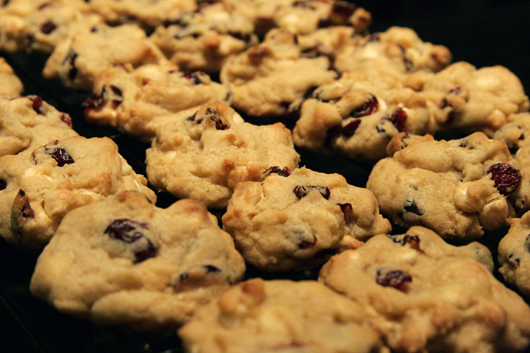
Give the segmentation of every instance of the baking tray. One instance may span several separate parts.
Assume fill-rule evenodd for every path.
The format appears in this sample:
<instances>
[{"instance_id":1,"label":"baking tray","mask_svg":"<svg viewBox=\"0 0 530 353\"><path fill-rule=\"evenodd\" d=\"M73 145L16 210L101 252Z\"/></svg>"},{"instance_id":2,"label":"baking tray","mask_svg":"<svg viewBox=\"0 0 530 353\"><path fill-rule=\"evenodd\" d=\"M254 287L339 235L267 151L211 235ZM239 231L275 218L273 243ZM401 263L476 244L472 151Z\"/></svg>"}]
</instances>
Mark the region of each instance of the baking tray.
<instances>
[{"instance_id":1,"label":"baking tray","mask_svg":"<svg viewBox=\"0 0 530 353\"><path fill-rule=\"evenodd\" d=\"M478 67L504 65L521 79L524 87L530 87L530 38L527 34L527 15L530 11L530 3L526 1L453 1L435 2L418 0L400 1L375 0L355 2L372 13L373 19L372 32L383 31L393 25L413 28L424 41L447 46L453 54L453 62L466 61ZM171 353L184 352L175 331L147 333L139 333L117 325L112 327L93 325L87 321L62 314L46 304L32 297L28 288L29 283L39 251L19 248L0 239L0 352L79 353ZM86 137L110 136L118 145L120 152L137 172L145 175L145 150L149 145L132 139L114 129L87 124L83 116L81 105L91 94L66 88L60 82L46 80L40 75L47 57L36 54L8 54L0 51L24 83L26 94L36 94L59 110L71 114L75 131ZM325 156L299 149L303 165L311 169L327 173L340 173L353 185L364 187L372 166L370 163L359 163L340 156ZM301 279L316 278L318 270L285 273L280 275L264 273L249 267L246 277L282 278ZM481 240L496 256L496 245L508 229L504 228L488 233ZM172 195L159 192L157 205L164 208L176 200ZM267 124L277 121L268 119L247 119L250 123ZM289 127L294 127L294 121L283 121ZM403 230L395 227L393 233L399 233ZM223 210L214 212L219 218ZM436 136L444 138L453 136Z\"/></svg>"}]
</instances>

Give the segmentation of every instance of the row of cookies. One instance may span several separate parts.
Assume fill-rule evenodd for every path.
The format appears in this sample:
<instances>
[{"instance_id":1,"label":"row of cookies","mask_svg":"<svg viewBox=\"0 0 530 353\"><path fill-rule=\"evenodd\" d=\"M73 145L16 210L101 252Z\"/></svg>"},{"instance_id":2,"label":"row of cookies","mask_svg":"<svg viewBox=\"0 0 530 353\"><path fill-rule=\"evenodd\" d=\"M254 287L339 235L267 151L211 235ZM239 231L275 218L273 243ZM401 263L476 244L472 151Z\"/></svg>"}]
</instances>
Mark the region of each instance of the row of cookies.
<instances>
[{"instance_id":1,"label":"row of cookies","mask_svg":"<svg viewBox=\"0 0 530 353\"><path fill-rule=\"evenodd\" d=\"M368 254L363 260L373 264L372 255L381 251L380 241L390 247L389 254L376 256L380 259L359 278L341 265L337 274L327 268L343 257L349 262L353 253L343 250L359 247L359 243L346 236L340 240L341 253L322 269L321 281L354 301L346 301L317 282L279 283L280 293L275 293L276 282L251 281L240 284L224 292L227 287L241 279L244 270L241 257L234 252L232 240L225 235L226 247L211 239L190 241L201 245L169 250L173 242L163 239L168 230L157 230L160 223L167 224L168 216L161 217L165 222L158 222L156 214L166 212L155 207L142 196L126 192L69 213L39 261L31 285L33 294L48 301L64 312L90 318L98 323L127 324L139 329L183 324L198 310L198 315L179 331L186 346L205 351L241 345L246 349L250 346L262 344L273 349L325 347L332 350L337 343L316 335L307 335L306 328L267 330L267 328L298 325L311 313L320 313L313 318L320 329L357 338L349 347L350 351L386 350L385 344L396 350L415 351L437 347L459 351L482 349L486 351L507 350L520 351L528 345L527 306L520 299L491 277L492 261L488 251L476 243L458 250L445 244L437 235L422 228L416 228L401 236L377 236L355 251L355 259L364 251ZM288 231L299 262L305 267L318 264L319 256L304 257L304 250L321 252L320 244L330 240L302 230L299 225L313 222L320 228L326 223L321 208L328 209L328 214L339 213L338 220L370 219L365 215L359 216L359 200L367 200L367 193L341 200L340 189L347 186L339 176L334 177L340 188L334 188L324 176L308 178L310 171L273 168L262 176L263 182L240 183L241 196L232 198L233 208L223 218L223 224L254 228L265 222L263 230L272 230L277 217L280 223L307 215L301 224L289 224ZM292 266L293 257L273 254L290 246L266 246L267 239L274 243L275 231L269 237L252 236L266 243L241 247L247 261L260 266L259 259L265 256L280 258L271 260L275 266ZM196 124L197 119L207 120L219 132L231 129L220 104L212 104L185 121ZM204 217L214 220L200 204L187 200L167 209L184 208L184 220L172 215L178 221L171 229L181 229L197 208L201 209L200 223L205 224ZM441 261L448 261L447 282L436 283L438 292L441 284L446 285L447 298L433 297L428 290L432 285L427 279L441 277L425 270L444 271ZM393 298L398 290L410 298L418 291L410 306L395 305L389 309L381 298L389 290ZM249 342L230 338L256 326L253 320L262 316L257 325L262 336ZM299 303L304 290L321 294L293 312L291 301ZM357 286L349 292L341 288L345 282L366 281L367 292L359 291ZM294 205L283 214L271 213L267 203ZM447 311L452 312L428 326L416 324ZM373 234L389 232L388 224L379 216L379 229ZM367 311L365 295L375 296L375 308ZM197 336L205 330L203 324L215 330L206 340ZM363 224L354 224L354 228L344 233L371 236L359 231ZM149 266L166 268L153 280ZM395 311L403 310L407 320L395 322ZM467 273L478 282L470 292ZM411 249L428 262L427 266L410 254ZM203 309L198 308L220 293L224 293ZM420 314L411 315L417 310L413 303L422 302ZM341 317L328 322L326 317L334 312ZM168 257L179 260L177 266L167 264ZM234 220L238 213L258 213L258 217L243 215ZM394 250L406 248L406 255L393 254ZM250 226L240 223L251 219L259 222ZM341 303L338 308L328 308L329 303ZM258 204L264 208L263 214L255 211ZM393 329L388 329L388 320L395 323ZM494 311L504 319L489 316ZM451 327L451 335L445 335L446 327ZM60 153L62 159L69 160L68 154ZM284 269L260 265L269 270ZM278 316L282 309L291 314ZM288 197L302 201L296 205ZM326 200L332 200L330 204L319 207ZM341 277L352 275L352 279L346 281ZM365 213L374 213L374 208L368 208ZM353 268L367 268L354 263ZM245 240L244 230L238 238ZM268 202L259 201L263 194ZM178 302L173 293L180 293ZM341 234L336 229L328 233ZM189 233L199 235L193 228ZM210 119L219 115L224 119ZM377 251L370 251L372 243ZM444 245L450 255L444 254ZM264 248L264 254L255 251Z\"/></svg>"},{"instance_id":2,"label":"row of cookies","mask_svg":"<svg viewBox=\"0 0 530 353\"><path fill-rule=\"evenodd\" d=\"M285 347L289 347L290 344L292 348L301 345L301 342L297 341L292 341L289 343L284 343ZM305 244L310 243L312 242L311 238L305 239L303 237L303 232L299 243L300 244ZM327 194L327 193L324 188L316 188L319 193L324 196ZM307 195L311 194L313 198L314 197L318 197L318 194L315 192L311 192ZM116 91L112 89L113 93L116 93ZM225 125L224 122L221 126L221 127ZM324 189L323 192L320 190ZM216 125L217 127L217 122Z\"/></svg>"}]
</instances>

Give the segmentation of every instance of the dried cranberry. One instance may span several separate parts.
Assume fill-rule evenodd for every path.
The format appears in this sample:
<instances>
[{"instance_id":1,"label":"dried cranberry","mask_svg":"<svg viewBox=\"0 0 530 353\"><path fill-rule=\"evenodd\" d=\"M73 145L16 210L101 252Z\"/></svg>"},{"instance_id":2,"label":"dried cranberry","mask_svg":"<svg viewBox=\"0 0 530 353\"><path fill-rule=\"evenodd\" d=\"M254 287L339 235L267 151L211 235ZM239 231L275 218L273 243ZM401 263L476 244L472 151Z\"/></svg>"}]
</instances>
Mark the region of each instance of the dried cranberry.
<instances>
[{"instance_id":1,"label":"dried cranberry","mask_svg":"<svg viewBox=\"0 0 530 353\"><path fill-rule=\"evenodd\" d=\"M226 130L230 128L230 124L224 124L222 120L219 117L217 111L211 108L207 108L206 112L207 113L205 114L210 116L210 120L214 122L217 130ZM201 122L203 120L199 119L200 120L196 121L197 124Z\"/></svg>"},{"instance_id":2,"label":"dried cranberry","mask_svg":"<svg viewBox=\"0 0 530 353\"><path fill-rule=\"evenodd\" d=\"M362 105L351 112L350 115L353 117L361 117L375 113L378 109L379 107L379 103L377 99L374 95L370 95L370 98Z\"/></svg>"},{"instance_id":3,"label":"dried cranberry","mask_svg":"<svg viewBox=\"0 0 530 353\"><path fill-rule=\"evenodd\" d=\"M492 174L491 178L494 182L496 187L500 194L507 196L512 193L517 189L520 184L522 177L520 171L514 168L506 163L498 163L490 167L487 172Z\"/></svg>"},{"instance_id":4,"label":"dried cranberry","mask_svg":"<svg viewBox=\"0 0 530 353\"><path fill-rule=\"evenodd\" d=\"M59 167L63 167L66 164L70 164L74 163L74 161L72 157L67 153L65 149L61 148L46 148L46 153L51 156L51 157L57 161Z\"/></svg>"},{"instance_id":5,"label":"dried cranberry","mask_svg":"<svg viewBox=\"0 0 530 353\"><path fill-rule=\"evenodd\" d=\"M105 101L104 97L106 89L104 85L100 91L96 93L95 93L84 102L83 102L82 106L86 109L94 109L104 105L104 101Z\"/></svg>"},{"instance_id":6,"label":"dried cranberry","mask_svg":"<svg viewBox=\"0 0 530 353\"><path fill-rule=\"evenodd\" d=\"M70 69L68 71L68 78L72 81L76 78L78 71L76 67L75 66L75 62L78 56L79 55L72 50L70 50L67 55L64 61L63 60L63 65L67 63L70 65Z\"/></svg>"},{"instance_id":7,"label":"dried cranberry","mask_svg":"<svg viewBox=\"0 0 530 353\"><path fill-rule=\"evenodd\" d=\"M342 213L343 211L345 222L347 223L351 223L353 216L353 209L351 204L349 203L346 203L342 204L337 204L340 206Z\"/></svg>"},{"instance_id":8,"label":"dried cranberry","mask_svg":"<svg viewBox=\"0 0 530 353\"><path fill-rule=\"evenodd\" d=\"M507 258L507 262L510 266L511 268L515 269L519 267L520 265L520 260L519 258L515 258L514 254L510 254Z\"/></svg>"},{"instance_id":9,"label":"dried cranberry","mask_svg":"<svg viewBox=\"0 0 530 353\"><path fill-rule=\"evenodd\" d=\"M113 108L115 108L120 105L123 101L123 95L122 90L118 87L114 85L111 85L109 86L114 96L112 98Z\"/></svg>"},{"instance_id":10,"label":"dried cranberry","mask_svg":"<svg viewBox=\"0 0 530 353\"><path fill-rule=\"evenodd\" d=\"M135 230L138 228L149 229L149 225L146 223L142 223L128 219L114 219L108 226L105 230L104 233L109 235L111 238L120 240L126 243L132 243L144 237L142 233Z\"/></svg>"},{"instance_id":11,"label":"dried cranberry","mask_svg":"<svg viewBox=\"0 0 530 353\"><path fill-rule=\"evenodd\" d=\"M21 209L21 215L25 218L33 218L35 217L35 213L31 206L29 202L29 199L24 191L21 189L18 194L16 198L20 200L22 200L23 205Z\"/></svg>"},{"instance_id":12,"label":"dried cranberry","mask_svg":"<svg viewBox=\"0 0 530 353\"><path fill-rule=\"evenodd\" d=\"M11 0L3 0L2 3L2 7L4 7L8 5L10 1Z\"/></svg>"},{"instance_id":13,"label":"dried cranberry","mask_svg":"<svg viewBox=\"0 0 530 353\"><path fill-rule=\"evenodd\" d=\"M404 210L408 212L413 213L420 216L424 214L419 210L419 209L415 201L413 200L410 205L406 205L404 206Z\"/></svg>"},{"instance_id":14,"label":"dried cranberry","mask_svg":"<svg viewBox=\"0 0 530 353\"><path fill-rule=\"evenodd\" d=\"M291 173L292 172L288 169L290 168L285 167L282 169L278 166L274 166L269 168L261 174L260 179L263 180L268 176L271 174L275 173L283 177L288 177Z\"/></svg>"},{"instance_id":15,"label":"dried cranberry","mask_svg":"<svg viewBox=\"0 0 530 353\"><path fill-rule=\"evenodd\" d=\"M6 189L7 185L7 182L5 180L1 179L0 180L0 190L2 190Z\"/></svg>"},{"instance_id":16,"label":"dried cranberry","mask_svg":"<svg viewBox=\"0 0 530 353\"><path fill-rule=\"evenodd\" d=\"M352 121L344 126L341 131L342 135L346 137L350 137L353 136L361 122L361 120L352 120Z\"/></svg>"},{"instance_id":17,"label":"dried cranberry","mask_svg":"<svg viewBox=\"0 0 530 353\"><path fill-rule=\"evenodd\" d=\"M407 116L406 112L401 108L398 108L390 117L386 119L392 122L392 124L396 127L399 132L407 132L407 125L406 127Z\"/></svg>"},{"instance_id":18,"label":"dried cranberry","mask_svg":"<svg viewBox=\"0 0 530 353\"><path fill-rule=\"evenodd\" d=\"M197 112L195 113L191 116L187 118L186 117L186 121L195 122ZM197 122L197 123L201 123L199 122L201 121ZM202 119L201 120L202 122Z\"/></svg>"},{"instance_id":19,"label":"dried cranberry","mask_svg":"<svg viewBox=\"0 0 530 353\"><path fill-rule=\"evenodd\" d=\"M218 267L211 265L205 265L203 266L206 270L206 273L216 273L221 272L221 268L220 270Z\"/></svg>"},{"instance_id":20,"label":"dried cranberry","mask_svg":"<svg viewBox=\"0 0 530 353\"><path fill-rule=\"evenodd\" d=\"M322 186L310 186L298 185L292 190L299 199L306 196L310 191L314 190L318 190L325 199L329 199L330 197L330 191L328 187Z\"/></svg>"},{"instance_id":21,"label":"dried cranberry","mask_svg":"<svg viewBox=\"0 0 530 353\"><path fill-rule=\"evenodd\" d=\"M411 248L418 250L419 250L420 239L419 236L413 236L405 235L403 238L403 245L409 244Z\"/></svg>"},{"instance_id":22,"label":"dried cranberry","mask_svg":"<svg viewBox=\"0 0 530 353\"><path fill-rule=\"evenodd\" d=\"M298 244L299 249L306 249L315 246L317 242L317 238L316 237L313 233L312 236L313 237L311 241L304 240Z\"/></svg>"},{"instance_id":23,"label":"dried cranberry","mask_svg":"<svg viewBox=\"0 0 530 353\"><path fill-rule=\"evenodd\" d=\"M40 115L44 115L44 114L41 109L43 102L42 98L41 98L37 96L32 96L34 97L30 97L30 99L32 102L32 107L35 112Z\"/></svg>"},{"instance_id":24,"label":"dried cranberry","mask_svg":"<svg viewBox=\"0 0 530 353\"><path fill-rule=\"evenodd\" d=\"M381 285L385 287L392 287L396 289L401 290L406 283L412 281L412 277L407 273L403 271L399 270L385 271L378 270L376 277L376 282Z\"/></svg>"},{"instance_id":25,"label":"dried cranberry","mask_svg":"<svg viewBox=\"0 0 530 353\"><path fill-rule=\"evenodd\" d=\"M156 255L157 249L153 244L138 228L143 229L149 229L149 225L146 223L142 223L128 219L114 219L105 230L103 234L108 234L111 239L116 239L122 241L127 244L137 243L144 238L145 242L145 245L134 253L136 258L136 262L140 262Z\"/></svg>"},{"instance_id":26,"label":"dried cranberry","mask_svg":"<svg viewBox=\"0 0 530 353\"><path fill-rule=\"evenodd\" d=\"M181 70L183 77L189 80L194 84L199 84L203 83L199 76L197 72L193 72L189 70Z\"/></svg>"},{"instance_id":27,"label":"dried cranberry","mask_svg":"<svg viewBox=\"0 0 530 353\"><path fill-rule=\"evenodd\" d=\"M72 127L72 121L69 115L68 115L64 113L60 116L60 120L66 124L70 127Z\"/></svg>"},{"instance_id":28,"label":"dried cranberry","mask_svg":"<svg viewBox=\"0 0 530 353\"><path fill-rule=\"evenodd\" d=\"M50 20L47 21L41 25L41 32L45 34L49 34L53 32L57 27L55 23Z\"/></svg>"},{"instance_id":29,"label":"dried cranberry","mask_svg":"<svg viewBox=\"0 0 530 353\"><path fill-rule=\"evenodd\" d=\"M445 98L443 98L439 105L439 109L443 109L442 110L446 108L447 107L452 107L451 103L450 105L447 99Z\"/></svg>"}]
</instances>

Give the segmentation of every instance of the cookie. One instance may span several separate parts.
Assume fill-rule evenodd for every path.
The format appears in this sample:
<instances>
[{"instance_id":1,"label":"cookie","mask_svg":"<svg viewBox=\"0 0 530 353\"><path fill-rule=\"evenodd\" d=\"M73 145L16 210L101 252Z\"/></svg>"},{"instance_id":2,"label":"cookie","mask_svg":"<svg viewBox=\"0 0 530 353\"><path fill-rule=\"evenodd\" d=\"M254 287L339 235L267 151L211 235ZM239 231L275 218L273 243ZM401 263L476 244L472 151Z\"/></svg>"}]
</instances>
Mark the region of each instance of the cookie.
<instances>
[{"instance_id":1,"label":"cookie","mask_svg":"<svg viewBox=\"0 0 530 353\"><path fill-rule=\"evenodd\" d=\"M500 241L498 247L498 259L500 267L499 271L508 284L515 287L520 293L526 297L530 297L530 240L529 236L530 232L530 213L526 212L521 218L513 218L509 220L510 227L506 235Z\"/></svg>"},{"instance_id":2,"label":"cookie","mask_svg":"<svg viewBox=\"0 0 530 353\"><path fill-rule=\"evenodd\" d=\"M529 100L520 81L513 73L503 66L486 67L478 69L466 62L459 62L451 65L433 76L425 82L421 94L428 100L438 131L454 131L466 133L481 131L491 137L495 132L507 122L507 116L514 113L526 112L529 108Z\"/></svg>"},{"instance_id":3,"label":"cookie","mask_svg":"<svg viewBox=\"0 0 530 353\"><path fill-rule=\"evenodd\" d=\"M399 79L407 86L415 89L419 89L430 73L439 71L446 67L451 61L452 57L451 53L446 47L422 41L414 30L409 28L393 26L384 32L374 33L367 36L356 36L352 38L351 43L336 54L335 67L340 73L355 70L360 70L368 74L376 76L383 75L392 75Z\"/></svg>"},{"instance_id":4,"label":"cookie","mask_svg":"<svg viewBox=\"0 0 530 353\"><path fill-rule=\"evenodd\" d=\"M11 155L0 157L0 234L8 241L23 247L40 248L49 242L65 215L72 210L125 190L131 190L140 192L153 203L156 199L154 192L147 187L147 181L142 175L138 175L118 152L118 146L108 137L88 139L79 135L62 140L58 140L38 148L30 155Z\"/></svg>"},{"instance_id":5,"label":"cookie","mask_svg":"<svg viewBox=\"0 0 530 353\"><path fill-rule=\"evenodd\" d=\"M33 150L54 140L77 136L77 132L72 129L72 122L70 116L66 113L62 113L36 95L29 95L27 96L0 96L0 156L18 154L31 154Z\"/></svg>"},{"instance_id":6,"label":"cookie","mask_svg":"<svg viewBox=\"0 0 530 353\"><path fill-rule=\"evenodd\" d=\"M164 64L168 61L160 51L147 37L144 31L136 25L128 24L113 27L103 24L95 26L88 32L79 32L56 47L48 59L42 72L44 77L50 79L58 79L67 87L91 91L96 77L100 72L109 67L123 65L134 68L146 64Z\"/></svg>"},{"instance_id":7,"label":"cookie","mask_svg":"<svg viewBox=\"0 0 530 353\"><path fill-rule=\"evenodd\" d=\"M189 320L197 308L203 305L242 278L245 270L244 261L234 247L231 237L220 229L214 216L208 212L202 203L192 200L181 200L164 209L156 207L142 195L132 192L121 192L105 199L71 211L64 219L57 231L56 235L39 256L30 284L31 293L38 298L46 301L61 312L89 319L100 324L117 324L129 326L139 330L146 330L175 327Z\"/></svg>"},{"instance_id":8,"label":"cookie","mask_svg":"<svg viewBox=\"0 0 530 353\"><path fill-rule=\"evenodd\" d=\"M386 147L392 137L401 132L409 132L421 135L434 132L431 115L427 107L427 102L421 95L410 88L404 87L401 81L393 76L371 76L360 71L351 71L341 75L340 79L316 88L311 97L302 103L300 117L293 131L293 139L296 146L319 152L341 154L353 159L362 160L377 160L386 157Z\"/></svg>"},{"instance_id":9,"label":"cookie","mask_svg":"<svg viewBox=\"0 0 530 353\"><path fill-rule=\"evenodd\" d=\"M322 56L311 58L303 57L300 46L296 42L296 36L284 30L272 29L267 35L264 41L240 54L230 57L222 67L220 75L221 82L232 85L233 101L233 107L251 116L281 116L295 112L306 95L311 93L314 88L333 81L337 77L337 73L331 69L329 57Z\"/></svg>"},{"instance_id":10,"label":"cookie","mask_svg":"<svg viewBox=\"0 0 530 353\"><path fill-rule=\"evenodd\" d=\"M0 86L0 96L5 95L18 95L22 94L24 88L22 83L18 77L17 77L12 68L5 60L3 57L0 57L0 82L3 82Z\"/></svg>"},{"instance_id":11,"label":"cookie","mask_svg":"<svg viewBox=\"0 0 530 353\"><path fill-rule=\"evenodd\" d=\"M0 49L11 52L26 51L30 52L35 51L50 54L56 46L77 31L87 31L95 25L103 22L102 17L92 12L91 7L82 0L69 1L11 0L0 11Z\"/></svg>"},{"instance_id":12,"label":"cookie","mask_svg":"<svg viewBox=\"0 0 530 353\"><path fill-rule=\"evenodd\" d=\"M335 293L317 281L302 281L276 280L266 281L256 278L241 283L231 288L221 296L199 310L193 319L178 331L186 350L190 352L203 353L240 352L327 352L331 353L346 352L384 352L383 345L377 333L367 325L363 308L344 297Z\"/></svg>"},{"instance_id":13,"label":"cookie","mask_svg":"<svg viewBox=\"0 0 530 353\"><path fill-rule=\"evenodd\" d=\"M224 1L234 6L254 22L256 29L256 33L261 36L273 28L278 28L286 30L298 35L304 35L309 34L321 28L347 25L355 29L358 33L366 31L371 23L371 14L364 9L356 6L352 3L344 1L328 0L253 0L245 1L229 0Z\"/></svg>"},{"instance_id":14,"label":"cookie","mask_svg":"<svg viewBox=\"0 0 530 353\"><path fill-rule=\"evenodd\" d=\"M147 29L152 29L175 16L177 16L184 11L191 11L195 9L197 5L195 0L99 0L89 0L92 9L101 15L109 23L114 25L122 23L136 23Z\"/></svg>"},{"instance_id":15,"label":"cookie","mask_svg":"<svg viewBox=\"0 0 530 353\"><path fill-rule=\"evenodd\" d=\"M134 70L121 66L110 67L102 71L97 77L94 83L94 93L84 104L84 114L88 121L100 124L113 126L133 137L148 141L154 138L156 127L160 123L158 117L192 108L198 109L200 105L216 101L231 104L231 94L229 88L214 81L205 73L198 71L179 70L169 65L146 64Z\"/></svg>"},{"instance_id":16,"label":"cookie","mask_svg":"<svg viewBox=\"0 0 530 353\"><path fill-rule=\"evenodd\" d=\"M404 148L396 152L390 157L381 160L373 167L367 182L367 188L375 194L382 213L397 224L406 227L421 225L435 230L441 237L469 239L481 237L485 231L492 231L506 224L507 218L513 217L527 209L530 185L517 160L512 158L506 144L498 140L491 140L483 132L477 132L461 139L435 141L431 135L426 135L420 139L414 139ZM402 140L403 134L393 137L398 140Z\"/></svg>"},{"instance_id":17,"label":"cookie","mask_svg":"<svg viewBox=\"0 0 530 353\"><path fill-rule=\"evenodd\" d=\"M291 132L281 123L259 126L247 123L229 106L217 102L203 106L191 115L177 113L168 124L158 129L151 147L146 152L147 175L151 184L158 189L167 191L179 198L191 198L203 201L210 207L217 208L226 207L235 187L238 182L259 180L261 173L273 166L278 165L292 169L297 168L300 158L293 146Z\"/></svg>"},{"instance_id":18,"label":"cookie","mask_svg":"<svg viewBox=\"0 0 530 353\"><path fill-rule=\"evenodd\" d=\"M525 175L530 175L530 113L526 112L524 113L512 114L507 117L508 122L501 127L494 133L493 138L500 140L506 143L514 157L518 160Z\"/></svg>"},{"instance_id":19,"label":"cookie","mask_svg":"<svg viewBox=\"0 0 530 353\"><path fill-rule=\"evenodd\" d=\"M297 270L319 266L326 261L334 253L360 246L362 241L376 234L391 232L391 223L380 215L376 198L369 190L351 185L340 174L326 174L313 171L306 168L295 169L291 171L285 168L274 167L265 172L261 181L250 181L238 183L222 218L223 226L233 237L237 247L247 262L260 269L267 271L276 271Z\"/></svg>"},{"instance_id":20,"label":"cookie","mask_svg":"<svg viewBox=\"0 0 530 353\"><path fill-rule=\"evenodd\" d=\"M165 21L162 25L158 26L150 38L172 62L183 68L193 70L200 70L212 74L218 74L223 64L230 55L237 54L258 43L258 39L254 32L253 22L247 17L235 10L233 6L221 2L201 5L196 11L183 13L180 17Z\"/></svg>"},{"instance_id":21,"label":"cookie","mask_svg":"<svg viewBox=\"0 0 530 353\"><path fill-rule=\"evenodd\" d=\"M380 235L373 237L358 249L346 251L333 257L322 269L319 278L322 282L366 309L371 326L381 333L384 340L394 352L523 352L530 344L530 309L520 296L507 288L492 275L493 263L491 254L486 247L476 242L465 246L457 247L447 244L435 233L423 227L416 226L409 229L405 234L388 236Z\"/></svg>"}]
</instances>

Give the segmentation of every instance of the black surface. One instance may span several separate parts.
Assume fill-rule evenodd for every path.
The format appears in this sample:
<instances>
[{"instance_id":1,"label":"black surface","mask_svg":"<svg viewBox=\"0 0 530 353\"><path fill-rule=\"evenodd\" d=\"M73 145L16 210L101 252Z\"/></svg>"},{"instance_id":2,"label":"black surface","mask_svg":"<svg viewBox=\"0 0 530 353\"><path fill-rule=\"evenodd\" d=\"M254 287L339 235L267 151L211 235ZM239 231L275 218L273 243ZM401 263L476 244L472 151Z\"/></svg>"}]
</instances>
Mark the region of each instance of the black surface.
<instances>
[{"instance_id":1,"label":"black surface","mask_svg":"<svg viewBox=\"0 0 530 353\"><path fill-rule=\"evenodd\" d=\"M530 87L530 40L527 22L530 11L530 1L462 1L450 0L441 2L421 0L401 1L376 0L355 2L373 14L372 32L383 31L393 25L413 28L423 40L447 46L453 54L453 61L466 61L478 67L497 65L506 66L520 78L525 87ZM105 327L93 325L83 320L64 315L32 297L27 288L39 251L17 248L0 239L0 352L61 353L65 352L92 353L181 352L180 343L174 332L144 333L140 334L121 327ZM75 130L87 137L110 135L120 147L120 151L138 173L145 174L145 149L149 145L136 142L112 129L93 126L86 123L82 115L81 104L90 94L66 89L60 82L43 80L40 73L46 58L39 55L15 54L3 54L25 84L25 94L37 94L61 111L71 113ZM356 162L340 157L331 158L306 151L300 151L302 158L302 163L312 169L328 173L335 172L345 175L349 183L363 187L370 172L370 164ZM506 228L484 236L482 240L495 253L495 247ZM315 278L317 271L282 274L282 278ZM163 206L171 204L175 199L167 194L160 194L158 205ZM248 276L274 277L249 268Z\"/></svg>"}]
</instances>

